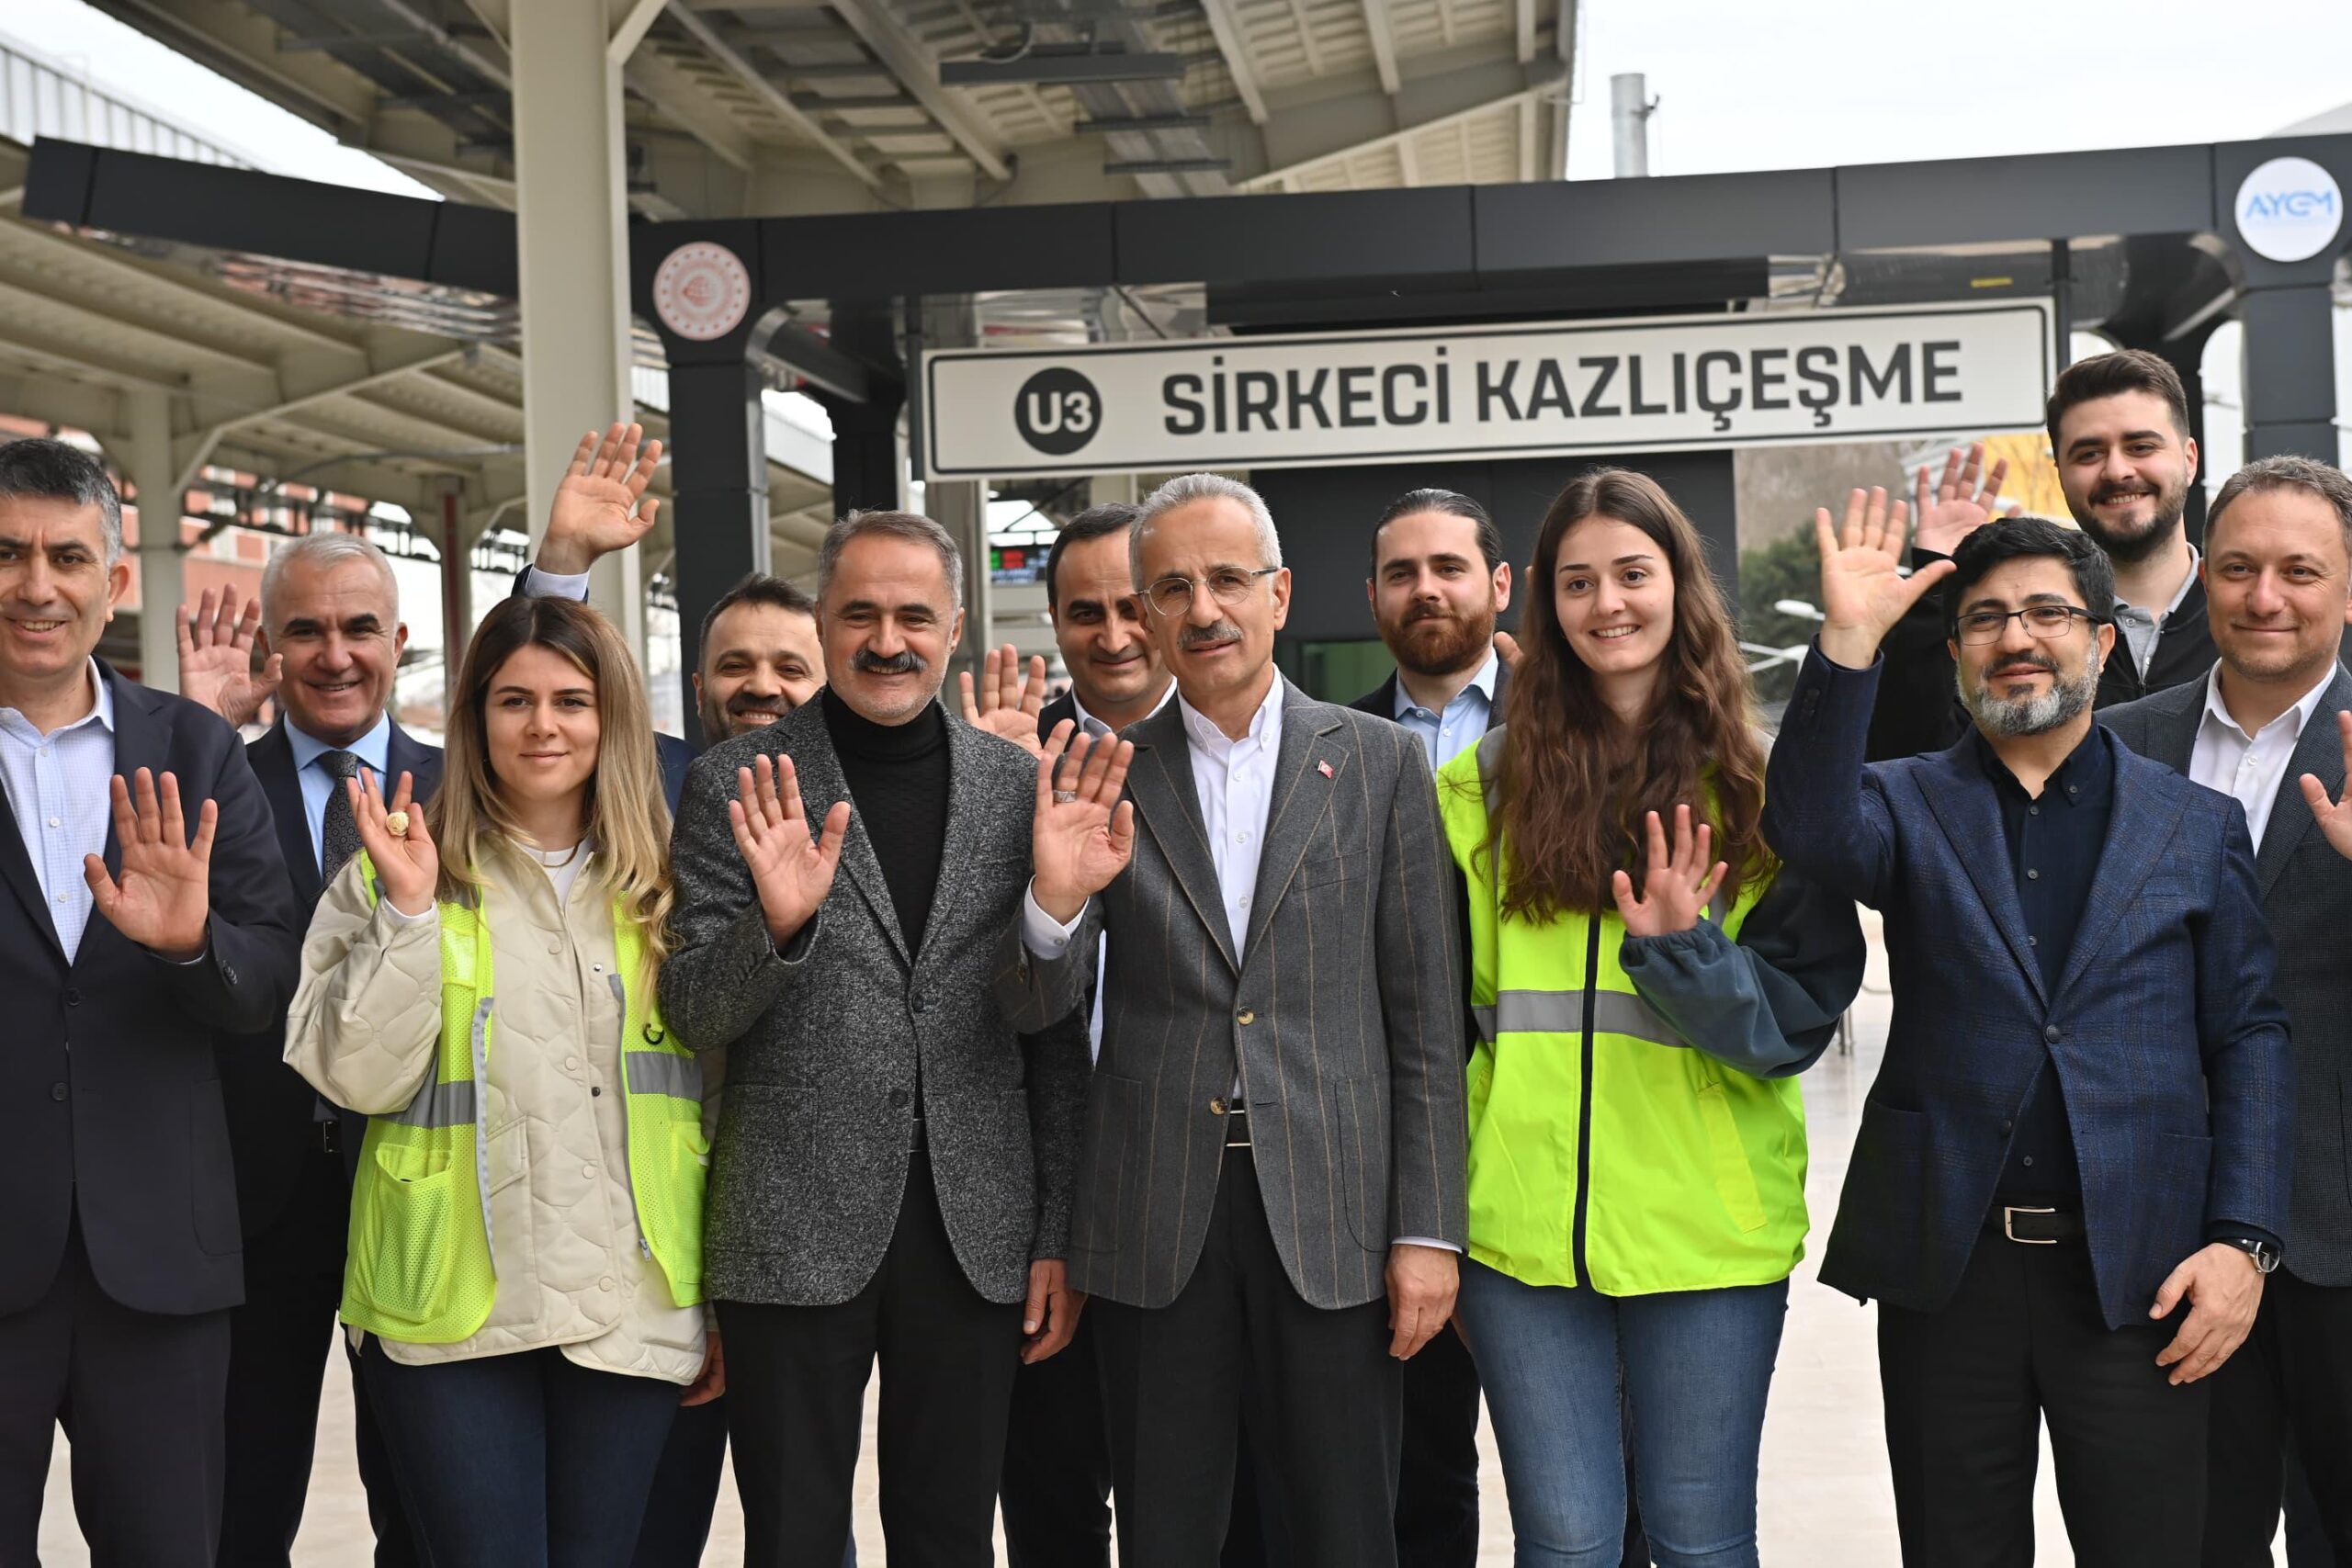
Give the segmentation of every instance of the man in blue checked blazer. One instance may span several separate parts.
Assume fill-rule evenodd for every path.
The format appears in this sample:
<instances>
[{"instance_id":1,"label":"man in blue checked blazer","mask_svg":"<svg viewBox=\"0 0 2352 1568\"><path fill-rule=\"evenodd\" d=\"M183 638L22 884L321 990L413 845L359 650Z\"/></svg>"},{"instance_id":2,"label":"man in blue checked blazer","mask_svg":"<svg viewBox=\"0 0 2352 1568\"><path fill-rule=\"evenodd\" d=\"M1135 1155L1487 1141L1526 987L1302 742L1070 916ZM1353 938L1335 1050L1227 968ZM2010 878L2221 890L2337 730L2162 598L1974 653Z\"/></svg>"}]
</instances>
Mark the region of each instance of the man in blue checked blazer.
<instances>
[{"instance_id":1,"label":"man in blue checked blazer","mask_svg":"<svg viewBox=\"0 0 2352 1568\"><path fill-rule=\"evenodd\" d=\"M2116 637L2108 558L2079 533L2030 517L1981 527L1948 563L1900 577L1905 507L1856 491L1840 530L1819 513L1825 626L1798 681L1770 765L1766 836L1789 865L1883 912L1895 1005L1883 1065L1870 1092L1821 1276L1831 1287L1880 1303L1878 1336L1890 1457L1905 1563L1996 1565L2031 1561L2038 1424L2047 1420L2069 1532L2082 1562L2197 1564L2204 1511L2210 1375L2246 1337L2287 1225L2292 1071L2243 808L2128 750L2092 721L2091 702ZM1884 633L1932 586L1947 580L1947 618L1972 731L1947 751L1865 766L1862 761Z\"/></svg>"}]
</instances>

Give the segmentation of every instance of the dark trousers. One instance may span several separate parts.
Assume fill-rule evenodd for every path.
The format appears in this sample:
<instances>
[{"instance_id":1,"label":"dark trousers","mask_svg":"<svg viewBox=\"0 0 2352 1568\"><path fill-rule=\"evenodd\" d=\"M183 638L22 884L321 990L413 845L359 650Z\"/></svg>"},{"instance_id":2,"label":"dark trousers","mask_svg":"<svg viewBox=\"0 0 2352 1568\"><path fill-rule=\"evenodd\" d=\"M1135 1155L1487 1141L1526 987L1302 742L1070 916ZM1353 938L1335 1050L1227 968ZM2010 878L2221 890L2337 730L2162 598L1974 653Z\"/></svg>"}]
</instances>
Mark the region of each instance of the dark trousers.
<instances>
[{"instance_id":1,"label":"dark trousers","mask_svg":"<svg viewBox=\"0 0 2352 1568\"><path fill-rule=\"evenodd\" d=\"M677 1411L654 1475L630 1568L698 1568L708 1539L721 1482L728 1440L728 1404L724 1397Z\"/></svg>"},{"instance_id":2,"label":"dark trousers","mask_svg":"<svg viewBox=\"0 0 2352 1568\"><path fill-rule=\"evenodd\" d=\"M350 1183L342 1156L321 1149L304 1157L284 1212L269 1228L246 1238L244 1255L246 1301L231 1314L226 1430L228 1449L218 1568L288 1568L311 1477L322 1380L331 1349L345 1337L335 1322L342 1292ZM417 1557L357 1359L345 1349L352 1378L357 1463L376 1538L375 1568L416 1568Z\"/></svg>"},{"instance_id":3,"label":"dark trousers","mask_svg":"<svg viewBox=\"0 0 2352 1568\"><path fill-rule=\"evenodd\" d=\"M735 1471L744 1513L748 1568L836 1568L851 1527L852 1487L861 1443L865 1386L878 1356L882 1378L879 1416L880 1507L888 1559L894 1568L992 1568L995 1506L1021 1335L1022 1303L990 1303L973 1289L955 1256L941 1217L928 1157L920 1152L910 1158L905 1196L889 1247L874 1278L845 1303L813 1307L719 1302L718 1312L728 1359Z\"/></svg>"},{"instance_id":4,"label":"dark trousers","mask_svg":"<svg viewBox=\"0 0 2352 1568\"><path fill-rule=\"evenodd\" d=\"M1217 1562L1226 1537L1238 1432L1247 1425L1273 1560L1298 1568L1390 1568L1396 1562L1394 1518L1401 1425L1400 1369L1388 1353L1387 1307L1384 1300L1330 1312L1310 1306L1295 1291L1274 1249L1251 1158L1238 1148L1227 1150L1202 1255L1173 1303L1148 1310L1099 1300L1090 1304L1102 1372L1122 1568L1207 1568Z\"/></svg>"},{"instance_id":5,"label":"dark trousers","mask_svg":"<svg viewBox=\"0 0 2352 1568\"><path fill-rule=\"evenodd\" d=\"M34 1564L55 1427L62 1425L69 1438L74 1506L94 1568L210 1568L220 1524L224 1455L222 1413L229 1362L229 1312L168 1316L130 1310L106 1296L91 1271L76 1226L48 1293L29 1309L0 1318L0 1564Z\"/></svg>"},{"instance_id":6,"label":"dark trousers","mask_svg":"<svg viewBox=\"0 0 2352 1568\"><path fill-rule=\"evenodd\" d=\"M1000 1495L1009 1568L1109 1568L1112 1525L1110 1460L1102 1416L1101 1384L1091 1314L1082 1316L1070 1345L1046 1360L1020 1366L1014 1376Z\"/></svg>"},{"instance_id":7,"label":"dark trousers","mask_svg":"<svg viewBox=\"0 0 2352 1568\"><path fill-rule=\"evenodd\" d=\"M1474 1568L1477 1555L1479 1504L1477 1435L1480 1412L1480 1390L1476 1366L1462 1337L1449 1325L1402 1368L1402 1448L1394 1529L1399 1568Z\"/></svg>"},{"instance_id":8,"label":"dark trousers","mask_svg":"<svg viewBox=\"0 0 2352 1568\"><path fill-rule=\"evenodd\" d=\"M585 1368L555 1348L411 1367L392 1361L371 1337L360 1356L414 1529L433 1568L628 1568L652 1478L677 1404L679 1386L663 1381Z\"/></svg>"},{"instance_id":9,"label":"dark trousers","mask_svg":"<svg viewBox=\"0 0 2352 1568\"><path fill-rule=\"evenodd\" d=\"M2187 1307L2161 1325L2105 1327L2086 1249L2079 1242L2047 1247L2014 1243L1993 1232L1980 1238L1952 1302L1941 1311L1922 1314L1881 1303L1878 1330L1886 1431L1904 1562L1912 1568L2014 1568L2034 1558L2033 1494L2041 1422L2047 1421L2066 1530L2082 1568L2193 1568L2204 1523L2210 1380L2176 1388L2154 1362Z\"/></svg>"},{"instance_id":10,"label":"dark trousers","mask_svg":"<svg viewBox=\"0 0 2352 1568\"><path fill-rule=\"evenodd\" d=\"M2352 1563L2352 1289L2311 1285L2283 1269L2269 1277L2254 1332L2215 1376L2203 1563L2208 1568L2269 1563L2283 1492L2290 1495L2290 1560L2299 1564L2316 1549L2305 1536L2326 1541L2338 1563ZM2309 1496L2307 1520L2286 1487L2288 1451L2300 1461Z\"/></svg>"}]
</instances>

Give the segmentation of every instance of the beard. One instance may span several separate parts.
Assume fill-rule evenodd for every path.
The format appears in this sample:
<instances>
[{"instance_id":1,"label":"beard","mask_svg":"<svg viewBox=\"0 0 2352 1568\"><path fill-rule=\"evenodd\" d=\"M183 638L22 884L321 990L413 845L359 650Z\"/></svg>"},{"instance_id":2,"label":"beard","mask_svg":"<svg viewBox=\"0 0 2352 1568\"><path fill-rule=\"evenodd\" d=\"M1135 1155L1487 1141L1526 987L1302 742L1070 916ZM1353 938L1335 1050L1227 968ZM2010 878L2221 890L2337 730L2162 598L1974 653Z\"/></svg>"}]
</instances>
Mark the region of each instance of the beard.
<instances>
[{"instance_id":1,"label":"beard","mask_svg":"<svg viewBox=\"0 0 2352 1568\"><path fill-rule=\"evenodd\" d=\"M1414 674L1433 678L1456 674L1478 665L1493 644L1495 615L1490 608L1480 614L1466 617L1446 611L1408 615L1389 640L1389 649L1397 664Z\"/></svg>"},{"instance_id":2,"label":"beard","mask_svg":"<svg viewBox=\"0 0 2352 1568\"><path fill-rule=\"evenodd\" d=\"M2132 565L2150 558L2161 550L2181 528L2190 480L2184 478L2176 485L2159 488L2153 493L2150 518L2144 526L2133 531L2118 530L2096 515L2093 509L2100 502L2113 499L2120 494L2150 494L2144 491L2122 491L2103 484L2090 492L2088 503L2074 513L2075 522L2117 565Z\"/></svg>"},{"instance_id":3,"label":"beard","mask_svg":"<svg viewBox=\"0 0 2352 1568\"><path fill-rule=\"evenodd\" d=\"M2091 707L2096 700L2101 668L2097 650L2092 651L2075 678L2068 678L2052 660L2038 654L2026 661L2050 672L2052 678L2049 690L2030 698L2005 698L1993 692L1988 682L1972 680L1964 670L1958 675L1959 695L1973 720L1988 735L2012 739L2038 735L2065 725Z\"/></svg>"}]
</instances>

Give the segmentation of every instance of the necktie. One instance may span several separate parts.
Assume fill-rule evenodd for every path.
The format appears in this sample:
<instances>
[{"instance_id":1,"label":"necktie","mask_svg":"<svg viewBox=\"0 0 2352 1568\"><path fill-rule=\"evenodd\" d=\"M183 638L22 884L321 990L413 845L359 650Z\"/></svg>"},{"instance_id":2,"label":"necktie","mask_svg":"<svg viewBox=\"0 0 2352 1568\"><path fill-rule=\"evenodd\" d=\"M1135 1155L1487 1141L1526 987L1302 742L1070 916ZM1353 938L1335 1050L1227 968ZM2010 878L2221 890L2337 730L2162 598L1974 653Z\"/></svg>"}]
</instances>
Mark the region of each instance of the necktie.
<instances>
[{"instance_id":1,"label":"necktie","mask_svg":"<svg viewBox=\"0 0 2352 1568\"><path fill-rule=\"evenodd\" d=\"M355 753L339 749L322 753L316 762L334 780L324 810L322 830L320 861L322 886L331 882L341 869L362 847L345 782L356 777L362 761Z\"/></svg>"}]
</instances>

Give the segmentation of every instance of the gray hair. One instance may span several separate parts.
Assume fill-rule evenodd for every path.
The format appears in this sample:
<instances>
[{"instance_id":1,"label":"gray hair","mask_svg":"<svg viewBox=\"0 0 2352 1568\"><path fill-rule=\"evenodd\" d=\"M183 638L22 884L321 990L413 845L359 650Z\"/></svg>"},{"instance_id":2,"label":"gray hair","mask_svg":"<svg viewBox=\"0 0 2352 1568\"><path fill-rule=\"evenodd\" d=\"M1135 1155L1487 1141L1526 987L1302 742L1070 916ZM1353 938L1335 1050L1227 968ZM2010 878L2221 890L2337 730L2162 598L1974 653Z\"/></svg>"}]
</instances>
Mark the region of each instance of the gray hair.
<instances>
[{"instance_id":1,"label":"gray hair","mask_svg":"<svg viewBox=\"0 0 2352 1568\"><path fill-rule=\"evenodd\" d=\"M47 437L17 439L0 446L0 498L61 501L98 508L105 561L110 567L121 557L124 546L121 503L118 490L96 457L68 443ZM165 536L175 539L178 508L175 505Z\"/></svg>"},{"instance_id":2,"label":"gray hair","mask_svg":"<svg viewBox=\"0 0 2352 1568\"><path fill-rule=\"evenodd\" d=\"M830 526L819 550L817 599L826 599L842 552L852 540L862 536L881 536L929 546L939 554L950 590L953 609L962 609L964 560L956 541L941 524L925 516L898 510L851 511Z\"/></svg>"},{"instance_id":3,"label":"gray hair","mask_svg":"<svg viewBox=\"0 0 2352 1568\"><path fill-rule=\"evenodd\" d=\"M382 549L360 535L331 531L303 535L272 554L265 566L260 590L264 627L274 636L281 626L277 607L284 574L289 566L299 563L323 572L350 562L363 560L373 566L381 577L390 602L391 621L399 620L399 585L390 558Z\"/></svg>"},{"instance_id":4,"label":"gray hair","mask_svg":"<svg viewBox=\"0 0 2352 1568\"><path fill-rule=\"evenodd\" d=\"M1280 542L1271 513L1263 499L1250 485L1212 472L1194 472L1168 479L1141 502L1130 536L1130 574L1136 588L1142 587L1141 551L1144 536L1165 513L1195 502L1220 499L1235 502L1249 511L1257 534L1261 567L1280 567L1283 563Z\"/></svg>"}]
</instances>

